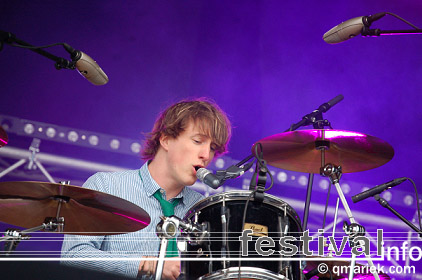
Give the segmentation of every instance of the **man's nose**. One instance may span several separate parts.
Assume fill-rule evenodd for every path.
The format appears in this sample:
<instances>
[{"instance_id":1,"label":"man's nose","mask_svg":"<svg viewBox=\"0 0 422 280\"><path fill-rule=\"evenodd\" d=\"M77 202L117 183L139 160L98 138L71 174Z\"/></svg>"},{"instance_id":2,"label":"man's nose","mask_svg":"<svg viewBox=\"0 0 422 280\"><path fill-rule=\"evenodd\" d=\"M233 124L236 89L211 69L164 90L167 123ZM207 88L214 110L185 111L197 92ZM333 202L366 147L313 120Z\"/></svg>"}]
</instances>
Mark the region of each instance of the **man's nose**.
<instances>
[{"instance_id":1,"label":"man's nose","mask_svg":"<svg viewBox=\"0 0 422 280\"><path fill-rule=\"evenodd\" d=\"M207 161L210 159L211 149L211 147L207 145L205 145L201 148L199 156L202 160Z\"/></svg>"}]
</instances>

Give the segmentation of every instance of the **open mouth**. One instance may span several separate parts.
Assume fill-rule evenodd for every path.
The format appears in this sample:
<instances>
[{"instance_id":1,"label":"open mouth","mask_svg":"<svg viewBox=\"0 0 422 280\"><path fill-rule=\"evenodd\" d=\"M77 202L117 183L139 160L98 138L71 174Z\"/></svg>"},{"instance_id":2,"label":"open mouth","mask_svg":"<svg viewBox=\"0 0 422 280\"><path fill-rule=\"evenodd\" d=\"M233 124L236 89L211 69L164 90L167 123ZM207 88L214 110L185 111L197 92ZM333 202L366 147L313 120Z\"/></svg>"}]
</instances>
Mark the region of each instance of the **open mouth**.
<instances>
[{"instance_id":1,"label":"open mouth","mask_svg":"<svg viewBox=\"0 0 422 280\"><path fill-rule=\"evenodd\" d=\"M195 172L196 175L196 171L199 171L197 170L204 167L201 165L196 165L194 166Z\"/></svg>"}]
</instances>

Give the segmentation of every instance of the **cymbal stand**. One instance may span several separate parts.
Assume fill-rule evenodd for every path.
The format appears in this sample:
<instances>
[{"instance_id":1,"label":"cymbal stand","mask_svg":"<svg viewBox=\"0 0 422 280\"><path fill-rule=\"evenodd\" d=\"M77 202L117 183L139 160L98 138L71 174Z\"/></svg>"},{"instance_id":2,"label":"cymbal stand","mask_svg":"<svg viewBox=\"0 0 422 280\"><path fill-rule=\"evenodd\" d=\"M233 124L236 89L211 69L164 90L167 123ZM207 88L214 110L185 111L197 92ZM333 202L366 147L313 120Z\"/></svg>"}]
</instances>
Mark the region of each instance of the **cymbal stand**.
<instances>
[{"instance_id":1,"label":"cymbal stand","mask_svg":"<svg viewBox=\"0 0 422 280\"><path fill-rule=\"evenodd\" d=\"M4 176L28 162L26 168L30 170L34 170L38 168L43 174L51 183L55 183L55 181L52 177L47 171L42 164L38 161L36 157L39 152L40 152L39 147L41 140L36 138L34 138L29 148L29 150L31 153L30 157L26 159L21 159L17 162L1 172L0 174L0 178Z\"/></svg>"},{"instance_id":2,"label":"cymbal stand","mask_svg":"<svg viewBox=\"0 0 422 280\"><path fill-rule=\"evenodd\" d=\"M335 237L335 233L337 224L338 214L339 202L339 198L337 198L336 202L336 206L335 210L333 226L332 230L332 234L333 240ZM334 249L333 247L334 245L330 243L328 247L328 256L331 257L333 256Z\"/></svg>"},{"instance_id":3,"label":"cymbal stand","mask_svg":"<svg viewBox=\"0 0 422 280\"><path fill-rule=\"evenodd\" d=\"M8 229L3 237L0 237L0 242L5 240L5 255L7 256L16 249L17 245L23 240L29 240L30 236L25 233L29 233L42 230L50 232L64 232L64 217L60 217L60 213L61 209L63 203L67 203L69 200L69 198L61 195L53 197L53 199L57 201L58 205L56 213L56 217L46 217L43 224L39 226L24 230ZM63 181L59 183L62 185L69 185L71 181ZM62 189L60 189L60 194L62 194Z\"/></svg>"},{"instance_id":4,"label":"cymbal stand","mask_svg":"<svg viewBox=\"0 0 422 280\"><path fill-rule=\"evenodd\" d=\"M354 238L358 236L365 236L365 231L364 227L358 224L354 218L348 204L343 192L340 186L339 181L342 174L341 166L336 166L329 163L322 166L320 172L321 176L329 177L331 181L335 186L340 199L351 224L348 225L346 221L344 225L343 229L349 237L349 242L351 247L362 246L362 243L358 244L355 242L353 242ZM352 256L348 280L352 280L354 275L354 268L356 259L356 255L352 251ZM325 163L325 148L321 150L322 159L322 163ZM379 275L375 269L373 272L375 279L380 280ZM369 265L373 267L374 265L370 257L371 256L367 256Z\"/></svg>"},{"instance_id":5,"label":"cymbal stand","mask_svg":"<svg viewBox=\"0 0 422 280\"><path fill-rule=\"evenodd\" d=\"M354 238L358 236L365 236L365 231L364 227L358 224L354 218L351 211L343 192L340 186L339 181L342 175L342 170L341 166L337 166L331 163L326 164L325 155L325 151L330 148L330 141L325 138L325 133L323 130L322 132L321 138L315 141L315 148L321 152L321 163L320 174L325 177L329 177L331 183L335 185L337 192L351 224L349 225L345 222L343 229L349 237L349 243L352 248L358 246L357 242L353 242ZM351 268L349 272L349 280L352 280L354 275L354 268L356 259L356 255L352 251ZM368 262L372 268L374 265L372 261L368 255ZM380 280L378 274L375 270L373 274L376 279ZM361 246L364 244L360 243L359 245Z\"/></svg>"},{"instance_id":6,"label":"cymbal stand","mask_svg":"<svg viewBox=\"0 0 422 280\"><path fill-rule=\"evenodd\" d=\"M41 230L45 230L51 232L57 231L59 232L63 232L64 224L64 217L56 218L49 217L45 219L43 224L39 226L24 230L8 229L5 233L3 237L0 237L0 242L5 240L5 256L9 256L16 248L19 243L23 240L29 240L30 236L26 234L29 233Z\"/></svg>"},{"instance_id":7,"label":"cymbal stand","mask_svg":"<svg viewBox=\"0 0 422 280\"><path fill-rule=\"evenodd\" d=\"M159 255L159 259L157 263L155 276L155 280L161 280L163 271L165 255L166 255L168 244L168 240L176 237L177 233L181 229L190 236L196 239L196 241L198 244L202 243L205 239L209 238L209 233L207 230L207 224L205 223L200 224L196 223L187 222L173 215L169 217L161 216L161 221L157 225L156 230L157 236L161 239Z\"/></svg>"},{"instance_id":8,"label":"cymbal stand","mask_svg":"<svg viewBox=\"0 0 422 280\"><path fill-rule=\"evenodd\" d=\"M285 130L285 132L293 131L297 129L302 126L306 126L312 124L314 129L323 129L326 127L333 129L330 122L326 119L324 119L322 114L324 113L333 106L339 102L343 99L343 95L338 95L338 96L326 103L322 104L319 108L301 118L303 119L299 122L291 125L289 129ZM302 223L302 228L306 231L308 221L310 204L313 184L314 178L314 174L309 172L308 177L308 181L306 198L304 208L304 215Z\"/></svg>"}]
</instances>

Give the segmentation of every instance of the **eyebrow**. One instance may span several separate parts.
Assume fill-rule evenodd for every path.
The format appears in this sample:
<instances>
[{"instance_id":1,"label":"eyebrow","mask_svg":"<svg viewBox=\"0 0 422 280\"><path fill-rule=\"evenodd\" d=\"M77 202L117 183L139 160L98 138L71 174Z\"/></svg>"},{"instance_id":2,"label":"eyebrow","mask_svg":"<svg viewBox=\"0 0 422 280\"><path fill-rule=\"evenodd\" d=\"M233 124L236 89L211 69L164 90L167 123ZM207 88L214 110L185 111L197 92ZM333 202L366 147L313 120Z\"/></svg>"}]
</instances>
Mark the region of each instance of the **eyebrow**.
<instances>
[{"instance_id":1,"label":"eyebrow","mask_svg":"<svg viewBox=\"0 0 422 280\"><path fill-rule=\"evenodd\" d=\"M198 136L209 138L211 139L211 137L205 134L199 133L197 133L193 135L193 137Z\"/></svg>"}]
</instances>

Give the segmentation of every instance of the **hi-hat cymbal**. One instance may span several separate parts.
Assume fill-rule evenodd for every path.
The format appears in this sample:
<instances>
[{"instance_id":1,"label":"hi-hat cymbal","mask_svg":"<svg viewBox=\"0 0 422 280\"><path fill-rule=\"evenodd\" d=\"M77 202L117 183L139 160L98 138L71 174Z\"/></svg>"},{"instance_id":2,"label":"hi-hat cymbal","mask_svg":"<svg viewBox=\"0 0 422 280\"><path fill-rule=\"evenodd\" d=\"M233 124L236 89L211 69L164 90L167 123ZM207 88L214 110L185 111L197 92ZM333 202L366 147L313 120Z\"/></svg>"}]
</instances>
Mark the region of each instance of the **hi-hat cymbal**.
<instances>
[{"instance_id":1,"label":"hi-hat cymbal","mask_svg":"<svg viewBox=\"0 0 422 280\"><path fill-rule=\"evenodd\" d=\"M110 235L136 231L145 228L150 222L150 217L143 209L132 203L126 200L104 193L80 187L52 183L36 182L0 182L0 221L17 226L25 228L32 228L42 225L46 217L56 217L58 206L58 201L60 198L66 201L61 204L59 217L64 217L64 232L73 234L86 235Z\"/></svg>"},{"instance_id":2,"label":"hi-hat cymbal","mask_svg":"<svg viewBox=\"0 0 422 280\"><path fill-rule=\"evenodd\" d=\"M322 261L318 261L311 259L314 257L309 257L306 261L306 266L304 272L305 273L317 268L320 265L319 271L328 271L325 273L320 273L315 276L319 277L316 279L331 279L328 270L330 270L332 274L332 279L348 279L349 270L351 269L351 263L347 261L336 260L335 258L325 258L327 259ZM355 263L355 267L356 267L354 271L360 273L355 273L353 279L371 280L375 278L368 267L361 264ZM381 271L377 271L379 276L381 280L387 280L391 279L390 276ZM319 259L321 257L315 256Z\"/></svg>"},{"instance_id":3,"label":"hi-hat cymbal","mask_svg":"<svg viewBox=\"0 0 422 280\"><path fill-rule=\"evenodd\" d=\"M342 166L342 173L348 173L364 171L378 167L390 161L394 155L394 150L390 144L378 138L360 133L340 130L319 129L286 132L270 136L257 141L252 147L252 151L255 155L255 147L259 143L262 145L263 157L269 165L283 169L309 173L320 173L321 166L329 163ZM322 153L324 153L324 161L322 162Z\"/></svg>"},{"instance_id":4,"label":"hi-hat cymbal","mask_svg":"<svg viewBox=\"0 0 422 280\"><path fill-rule=\"evenodd\" d=\"M0 127L0 148L4 146L8 143L8 136L6 132L2 127L1 125Z\"/></svg>"}]
</instances>

